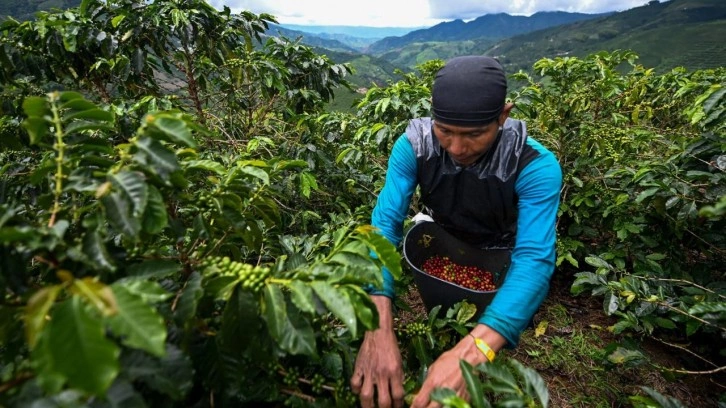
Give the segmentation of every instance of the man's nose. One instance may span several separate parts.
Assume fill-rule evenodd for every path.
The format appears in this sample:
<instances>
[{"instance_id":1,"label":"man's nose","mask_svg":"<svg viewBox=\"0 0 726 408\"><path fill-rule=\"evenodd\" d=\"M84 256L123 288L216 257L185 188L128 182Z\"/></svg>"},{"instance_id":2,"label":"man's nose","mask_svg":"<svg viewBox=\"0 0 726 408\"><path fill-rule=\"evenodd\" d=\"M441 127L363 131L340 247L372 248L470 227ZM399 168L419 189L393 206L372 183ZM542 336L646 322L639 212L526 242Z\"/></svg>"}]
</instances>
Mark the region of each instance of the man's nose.
<instances>
[{"instance_id":1,"label":"man's nose","mask_svg":"<svg viewBox=\"0 0 726 408\"><path fill-rule=\"evenodd\" d=\"M448 148L449 153L454 156L460 156L464 154L466 149L465 144L462 137L456 136L452 136Z\"/></svg>"}]
</instances>

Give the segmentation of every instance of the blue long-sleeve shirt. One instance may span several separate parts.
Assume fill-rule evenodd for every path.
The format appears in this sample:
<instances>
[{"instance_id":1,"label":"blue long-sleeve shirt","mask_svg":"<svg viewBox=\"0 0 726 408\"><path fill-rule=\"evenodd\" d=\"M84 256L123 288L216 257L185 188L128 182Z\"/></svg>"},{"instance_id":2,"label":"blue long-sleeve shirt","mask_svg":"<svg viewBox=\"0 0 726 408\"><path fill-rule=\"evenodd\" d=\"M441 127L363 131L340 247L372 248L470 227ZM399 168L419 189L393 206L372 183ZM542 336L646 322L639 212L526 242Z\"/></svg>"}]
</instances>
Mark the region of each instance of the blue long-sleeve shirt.
<instances>
[{"instance_id":1,"label":"blue long-sleeve shirt","mask_svg":"<svg viewBox=\"0 0 726 408\"><path fill-rule=\"evenodd\" d=\"M506 338L509 347L515 347L522 332L527 326L548 292L550 279L554 270L556 254L555 249L556 231L555 224L559 203L559 196L562 180L561 169L554 155L530 136L526 143L541 153L521 170L515 185L515 191L518 197L517 235L512 254L511 263L504 282L491 303L477 321L490 327ZM399 137L394 144L389 160L385 183L373 211L371 223L392 243L398 247L402 239L403 220L407 216L411 200L417 185L417 163L414 151L407 137ZM395 294L392 274L384 267L383 272L383 288L372 293L391 297Z\"/></svg>"}]
</instances>

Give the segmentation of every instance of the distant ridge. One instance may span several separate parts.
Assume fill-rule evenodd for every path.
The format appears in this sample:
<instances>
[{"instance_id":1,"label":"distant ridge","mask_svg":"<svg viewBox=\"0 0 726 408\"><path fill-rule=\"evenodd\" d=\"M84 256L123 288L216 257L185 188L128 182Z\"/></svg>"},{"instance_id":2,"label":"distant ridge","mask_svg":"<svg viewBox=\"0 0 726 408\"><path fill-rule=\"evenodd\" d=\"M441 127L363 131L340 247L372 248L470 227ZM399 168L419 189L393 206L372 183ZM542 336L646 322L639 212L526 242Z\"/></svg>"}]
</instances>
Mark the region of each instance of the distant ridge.
<instances>
[{"instance_id":1,"label":"distant ridge","mask_svg":"<svg viewBox=\"0 0 726 408\"><path fill-rule=\"evenodd\" d=\"M317 35L322 34L336 34L366 39L380 39L392 36L402 36L412 31L428 28L424 26L418 27L379 27L357 26L333 25L307 25L285 24L284 23L279 26L289 29Z\"/></svg>"},{"instance_id":2,"label":"distant ridge","mask_svg":"<svg viewBox=\"0 0 726 408\"><path fill-rule=\"evenodd\" d=\"M542 29L580 21L599 18L613 13L590 14L555 11L552 12L539 12L529 16L513 16L505 13L491 14L484 15L468 22L457 20L442 23L426 29L416 30L400 37L388 37L374 43L368 48L367 53L382 53L414 43L436 41L463 41L483 38L496 39L501 39Z\"/></svg>"}]
</instances>

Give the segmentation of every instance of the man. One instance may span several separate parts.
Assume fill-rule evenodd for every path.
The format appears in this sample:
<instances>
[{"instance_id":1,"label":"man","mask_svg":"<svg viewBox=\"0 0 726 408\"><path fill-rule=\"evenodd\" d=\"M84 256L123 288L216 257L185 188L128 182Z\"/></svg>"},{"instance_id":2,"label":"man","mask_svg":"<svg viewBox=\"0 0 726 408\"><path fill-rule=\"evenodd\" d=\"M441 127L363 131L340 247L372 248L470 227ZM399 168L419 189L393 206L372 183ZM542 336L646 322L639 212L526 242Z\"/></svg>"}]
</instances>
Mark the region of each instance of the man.
<instances>
[{"instance_id":1,"label":"man","mask_svg":"<svg viewBox=\"0 0 726 408\"><path fill-rule=\"evenodd\" d=\"M514 105L505 102L507 90L506 76L500 64L490 57L467 56L452 59L436 74L432 90L432 118L415 119L410 122L404 135L395 142L391 153L385 182L372 215L372 222L395 246L401 242L403 221L407 215L414 190L419 186L422 200L435 222L459 238L478 246L507 246L512 248L511 264L504 282L472 331L451 349L445 352L430 366L428 374L412 406L418 408L440 406L428 396L437 387L451 388L464 397L468 397L459 364L461 358L474 365L491 361L500 349L516 347L520 335L547 294L555 260L555 224L561 184L561 169L554 155L533 139L527 137L525 123L508 117ZM362 407L401 407L404 397L402 361L393 328L392 306L393 282L390 273L383 269L384 287L371 293L380 317L379 328L366 334L359 352L351 382L352 390L360 396Z\"/></svg>"}]
</instances>

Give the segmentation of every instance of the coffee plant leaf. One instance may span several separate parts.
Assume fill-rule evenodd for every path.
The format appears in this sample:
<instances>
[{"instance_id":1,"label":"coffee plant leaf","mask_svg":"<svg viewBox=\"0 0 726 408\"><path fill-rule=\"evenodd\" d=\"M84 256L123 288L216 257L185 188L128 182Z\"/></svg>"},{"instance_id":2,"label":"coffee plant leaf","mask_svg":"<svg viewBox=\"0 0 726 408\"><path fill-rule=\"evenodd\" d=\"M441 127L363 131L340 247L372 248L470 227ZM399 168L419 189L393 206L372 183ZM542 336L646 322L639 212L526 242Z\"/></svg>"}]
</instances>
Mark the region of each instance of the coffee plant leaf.
<instances>
[{"instance_id":1,"label":"coffee plant leaf","mask_svg":"<svg viewBox=\"0 0 726 408\"><path fill-rule=\"evenodd\" d=\"M312 315L316 312L316 307L315 307L313 291L311 287L305 283L298 280L292 280L288 286L291 294L291 300L299 310Z\"/></svg>"},{"instance_id":2,"label":"coffee plant leaf","mask_svg":"<svg viewBox=\"0 0 726 408\"><path fill-rule=\"evenodd\" d=\"M168 180L171 173L181 170L176 156L174 153L159 142L147 136L135 140L134 146L139 150L134 156L137 161L143 165L150 166L154 173L163 179Z\"/></svg>"},{"instance_id":3,"label":"coffee plant leaf","mask_svg":"<svg viewBox=\"0 0 726 408\"><path fill-rule=\"evenodd\" d=\"M326 282L320 281L314 281L310 283L315 293L321 300L328 310L341 320L344 325L348 328L354 338L358 336L357 329L357 322L355 308L350 299L340 287L336 287Z\"/></svg>"},{"instance_id":4,"label":"coffee plant leaf","mask_svg":"<svg viewBox=\"0 0 726 408\"><path fill-rule=\"evenodd\" d=\"M181 266L178 261L159 259L150 259L134 264L129 265L127 268L127 275L126 280L145 280L153 278L163 278L175 274L181 270Z\"/></svg>"},{"instance_id":5,"label":"coffee plant leaf","mask_svg":"<svg viewBox=\"0 0 726 408\"><path fill-rule=\"evenodd\" d=\"M435 388L430 395L431 400L438 402L444 407L451 408L470 408L471 406L462 398L456 395L456 392L450 389L446 388Z\"/></svg>"},{"instance_id":6,"label":"coffee plant leaf","mask_svg":"<svg viewBox=\"0 0 726 408\"><path fill-rule=\"evenodd\" d=\"M226 171L223 165L215 161L211 160L188 160L183 162L184 168L188 170L190 169L194 169L210 171L220 176L226 175Z\"/></svg>"},{"instance_id":7,"label":"coffee plant leaf","mask_svg":"<svg viewBox=\"0 0 726 408\"><path fill-rule=\"evenodd\" d=\"M250 344L261 334L262 320L259 314L259 300L251 293L242 289L238 284L233 289L226 304L222 317L222 323L219 335L220 347L225 350L234 354L239 354L240 351L249 348ZM266 335L264 339L270 339Z\"/></svg>"},{"instance_id":8,"label":"coffee plant leaf","mask_svg":"<svg viewBox=\"0 0 726 408\"><path fill-rule=\"evenodd\" d=\"M97 316L93 316L78 296L74 296L57 306L52 314L47 333L48 339L48 350L52 370L66 378L71 386L95 395L103 395L119 373L119 365L118 358L120 350L115 344L106 338L103 322Z\"/></svg>"},{"instance_id":9,"label":"coffee plant leaf","mask_svg":"<svg viewBox=\"0 0 726 408\"><path fill-rule=\"evenodd\" d=\"M112 173L108 175L108 180L132 202L132 216L138 218L144 211L147 205L149 193L149 189L142 172L123 170L117 173Z\"/></svg>"},{"instance_id":10,"label":"coffee plant leaf","mask_svg":"<svg viewBox=\"0 0 726 408\"><path fill-rule=\"evenodd\" d=\"M346 285L346 293L354 306L355 312L359 322L363 325L364 329L371 330L378 328L379 324L379 317L377 313L377 308L367 293L359 285Z\"/></svg>"},{"instance_id":11,"label":"coffee plant leaf","mask_svg":"<svg viewBox=\"0 0 726 408\"><path fill-rule=\"evenodd\" d=\"M378 232L373 226L360 226L355 230L359 235L360 239L362 239L377 256L378 258L391 273L395 279L400 279L402 273L401 262L401 258L395 246Z\"/></svg>"},{"instance_id":12,"label":"coffee plant leaf","mask_svg":"<svg viewBox=\"0 0 726 408\"><path fill-rule=\"evenodd\" d=\"M171 298L172 294L163 288L158 282L150 280L132 279L122 279L112 283L112 289L118 286L122 287L131 293L141 298L145 303L150 304L159 303Z\"/></svg>"},{"instance_id":13,"label":"coffee plant leaf","mask_svg":"<svg viewBox=\"0 0 726 408\"><path fill-rule=\"evenodd\" d=\"M168 224L169 220L163 196L155 186L149 184L148 191L148 199L142 218L142 225L143 231L149 234L157 234L164 230Z\"/></svg>"},{"instance_id":14,"label":"coffee plant leaf","mask_svg":"<svg viewBox=\"0 0 726 408\"><path fill-rule=\"evenodd\" d=\"M174 320L181 326L185 326L195 316L199 302L203 295L203 290L201 285L202 281L201 275L197 272L193 272L189 277L185 285L181 291L174 313Z\"/></svg>"},{"instance_id":15,"label":"coffee plant leaf","mask_svg":"<svg viewBox=\"0 0 726 408\"><path fill-rule=\"evenodd\" d=\"M168 396L175 400L180 400L189 393L193 385L194 370L189 356L172 344L167 344L164 356L160 358L139 350L129 350L124 352L120 359L121 365L126 376L135 383L140 383Z\"/></svg>"},{"instance_id":16,"label":"coffee plant leaf","mask_svg":"<svg viewBox=\"0 0 726 408\"><path fill-rule=\"evenodd\" d=\"M193 138L191 130L187 125L186 121L170 113L155 113L146 117L146 125L152 125L162 132L168 139L174 142L185 145L192 148L197 148L197 143Z\"/></svg>"},{"instance_id":17,"label":"coffee plant leaf","mask_svg":"<svg viewBox=\"0 0 726 408\"><path fill-rule=\"evenodd\" d=\"M31 349L35 347L39 334L45 326L47 321L48 313L55 302L62 288L60 285L53 285L39 289L36 293L31 296L25 309L23 319L25 323L25 331L27 342Z\"/></svg>"},{"instance_id":18,"label":"coffee plant leaf","mask_svg":"<svg viewBox=\"0 0 726 408\"><path fill-rule=\"evenodd\" d=\"M473 366L466 361L462 359L459 364L466 386L469 396L469 402L473 408L480 408L487 407L487 403L476 371L474 370Z\"/></svg>"},{"instance_id":19,"label":"coffee plant leaf","mask_svg":"<svg viewBox=\"0 0 726 408\"><path fill-rule=\"evenodd\" d=\"M130 241L136 241L141 228L140 217L135 217L132 213L132 204L126 196L119 192L113 192L101 198L101 201L104 206L107 218L110 224L119 232L125 235Z\"/></svg>"},{"instance_id":20,"label":"coffee plant leaf","mask_svg":"<svg viewBox=\"0 0 726 408\"><path fill-rule=\"evenodd\" d=\"M539 401L541 407L547 408L549 403L549 392L546 384L541 376L534 369L525 366L517 360L511 358L507 360L509 364L523 381L525 390L527 395L534 397Z\"/></svg>"},{"instance_id":21,"label":"coffee plant leaf","mask_svg":"<svg viewBox=\"0 0 726 408\"><path fill-rule=\"evenodd\" d=\"M295 307L288 307L284 294L279 286L274 284L264 286L263 293L264 311L263 315L270 335L282 349L291 354L316 355L315 342L315 335L308 320L302 317L299 312Z\"/></svg>"},{"instance_id":22,"label":"coffee plant leaf","mask_svg":"<svg viewBox=\"0 0 726 408\"><path fill-rule=\"evenodd\" d=\"M148 406L140 393L135 390L131 382L117 378L108 390L106 394L107 403L109 408L135 407L140 408L147 408Z\"/></svg>"},{"instance_id":23,"label":"coffee plant leaf","mask_svg":"<svg viewBox=\"0 0 726 408\"><path fill-rule=\"evenodd\" d=\"M112 331L121 338L124 345L130 347L144 350L155 356L162 357L165 352L165 345L167 334L164 322L160 315L139 296L133 293L123 286L119 285L112 285L111 288L115 296L117 309L115 314L108 319L108 323Z\"/></svg>"}]
</instances>

